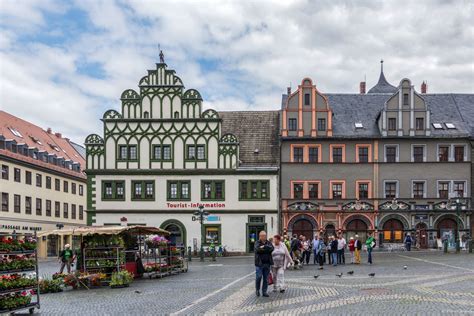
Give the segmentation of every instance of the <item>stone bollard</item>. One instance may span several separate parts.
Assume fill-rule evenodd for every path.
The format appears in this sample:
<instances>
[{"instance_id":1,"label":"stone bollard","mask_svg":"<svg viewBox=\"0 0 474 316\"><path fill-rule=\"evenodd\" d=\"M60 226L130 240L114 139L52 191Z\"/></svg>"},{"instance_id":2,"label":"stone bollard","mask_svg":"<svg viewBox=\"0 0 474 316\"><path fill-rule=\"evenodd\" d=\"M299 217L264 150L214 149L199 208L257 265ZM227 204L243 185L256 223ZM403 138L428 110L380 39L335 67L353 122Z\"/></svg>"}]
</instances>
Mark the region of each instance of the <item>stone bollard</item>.
<instances>
[{"instance_id":1,"label":"stone bollard","mask_svg":"<svg viewBox=\"0 0 474 316\"><path fill-rule=\"evenodd\" d=\"M192 261L192 250L190 246L188 246L188 261Z\"/></svg>"},{"instance_id":2,"label":"stone bollard","mask_svg":"<svg viewBox=\"0 0 474 316\"><path fill-rule=\"evenodd\" d=\"M474 240L470 240L468 247L468 252L471 253L473 252L473 248Z\"/></svg>"},{"instance_id":3,"label":"stone bollard","mask_svg":"<svg viewBox=\"0 0 474 316\"><path fill-rule=\"evenodd\" d=\"M448 241L446 241L448 240L444 241L443 246L444 253L447 253L448 251Z\"/></svg>"}]
</instances>

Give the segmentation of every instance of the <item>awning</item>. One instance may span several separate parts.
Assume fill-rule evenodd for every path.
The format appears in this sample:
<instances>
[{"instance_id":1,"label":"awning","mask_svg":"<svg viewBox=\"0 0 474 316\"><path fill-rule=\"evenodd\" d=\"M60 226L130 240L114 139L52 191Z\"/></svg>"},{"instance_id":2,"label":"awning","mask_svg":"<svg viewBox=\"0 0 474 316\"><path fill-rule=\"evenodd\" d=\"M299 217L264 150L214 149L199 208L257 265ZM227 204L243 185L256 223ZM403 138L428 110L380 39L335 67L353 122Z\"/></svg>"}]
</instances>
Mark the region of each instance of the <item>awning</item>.
<instances>
[{"instance_id":1,"label":"awning","mask_svg":"<svg viewBox=\"0 0 474 316\"><path fill-rule=\"evenodd\" d=\"M57 229L48 231L44 231L36 235L39 237L54 235L64 236L73 235L77 236L84 235L82 236L98 234L105 235L117 235L126 232L135 235L150 235L154 234L163 235L169 235L169 232L160 228L148 226L81 226L79 227L63 229Z\"/></svg>"}]
</instances>

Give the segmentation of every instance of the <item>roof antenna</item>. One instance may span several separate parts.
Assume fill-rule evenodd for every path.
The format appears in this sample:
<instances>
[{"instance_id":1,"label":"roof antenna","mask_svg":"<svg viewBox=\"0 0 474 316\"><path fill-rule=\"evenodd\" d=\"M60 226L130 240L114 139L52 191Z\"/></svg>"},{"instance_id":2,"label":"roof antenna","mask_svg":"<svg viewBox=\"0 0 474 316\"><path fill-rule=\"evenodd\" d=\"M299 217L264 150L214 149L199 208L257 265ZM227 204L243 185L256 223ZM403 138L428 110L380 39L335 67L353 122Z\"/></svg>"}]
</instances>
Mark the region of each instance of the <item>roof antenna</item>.
<instances>
[{"instance_id":1,"label":"roof antenna","mask_svg":"<svg viewBox=\"0 0 474 316\"><path fill-rule=\"evenodd\" d=\"M383 74L383 62L384 62L382 58L380 62L381 64L381 71Z\"/></svg>"}]
</instances>

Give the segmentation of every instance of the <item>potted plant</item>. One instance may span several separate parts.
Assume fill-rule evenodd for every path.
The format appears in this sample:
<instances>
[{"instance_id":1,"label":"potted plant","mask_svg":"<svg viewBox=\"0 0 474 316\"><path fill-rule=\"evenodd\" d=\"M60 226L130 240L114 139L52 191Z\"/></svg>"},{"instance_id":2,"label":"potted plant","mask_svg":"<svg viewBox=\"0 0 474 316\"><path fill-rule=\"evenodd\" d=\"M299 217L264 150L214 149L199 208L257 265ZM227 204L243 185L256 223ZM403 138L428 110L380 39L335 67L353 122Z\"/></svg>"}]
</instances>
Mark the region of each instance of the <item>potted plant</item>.
<instances>
[{"instance_id":1,"label":"potted plant","mask_svg":"<svg viewBox=\"0 0 474 316\"><path fill-rule=\"evenodd\" d=\"M114 272L111 277L110 286L112 288L119 288L128 287L129 285L133 280L133 274L125 270L123 270L118 272Z\"/></svg>"}]
</instances>

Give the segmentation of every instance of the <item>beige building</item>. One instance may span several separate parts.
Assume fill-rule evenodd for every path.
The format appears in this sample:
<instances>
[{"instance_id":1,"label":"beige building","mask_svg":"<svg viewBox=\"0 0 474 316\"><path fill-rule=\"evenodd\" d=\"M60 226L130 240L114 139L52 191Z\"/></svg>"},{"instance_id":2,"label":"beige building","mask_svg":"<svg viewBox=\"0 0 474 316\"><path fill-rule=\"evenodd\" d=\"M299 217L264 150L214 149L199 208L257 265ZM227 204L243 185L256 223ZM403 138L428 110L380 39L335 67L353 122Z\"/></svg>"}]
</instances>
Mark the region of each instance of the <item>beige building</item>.
<instances>
[{"instance_id":1,"label":"beige building","mask_svg":"<svg viewBox=\"0 0 474 316\"><path fill-rule=\"evenodd\" d=\"M0 233L31 233L62 228L67 228L85 225L86 191L86 177L82 170L85 165L84 159L81 153L82 147L73 143L58 133L52 133L51 129L44 130L39 127L0 110L0 159L1 169L0 192L2 200L0 215ZM70 237L59 238L53 236L40 240L39 248L40 256L56 256L64 244L72 241Z\"/></svg>"}]
</instances>

